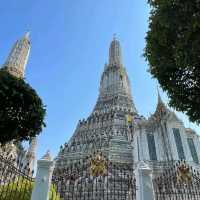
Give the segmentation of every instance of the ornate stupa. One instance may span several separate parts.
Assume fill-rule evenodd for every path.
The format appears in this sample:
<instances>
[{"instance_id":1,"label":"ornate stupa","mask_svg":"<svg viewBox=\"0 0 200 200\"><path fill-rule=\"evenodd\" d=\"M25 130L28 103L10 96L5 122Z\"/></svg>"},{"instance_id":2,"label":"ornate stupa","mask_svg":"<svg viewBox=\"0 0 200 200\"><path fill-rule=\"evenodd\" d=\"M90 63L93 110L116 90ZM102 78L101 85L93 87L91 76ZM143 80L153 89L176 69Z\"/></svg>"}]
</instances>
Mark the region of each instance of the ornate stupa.
<instances>
[{"instance_id":1,"label":"ornate stupa","mask_svg":"<svg viewBox=\"0 0 200 200\"><path fill-rule=\"evenodd\" d=\"M14 76L18 78L24 78L25 72L26 67L29 56L30 48L31 48L30 37L29 39L30 33L26 31L25 35L15 42L5 62L2 67L3 68L7 71ZM14 159L16 163L14 163L15 165L20 162L21 163L25 166L26 165L28 165L30 169L31 172L34 168L36 157L37 138L32 138L30 142L29 141L29 145L28 149L24 149L24 148L21 142L11 142L4 145L0 145L0 155L4 157L8 157Z\"/></svg>"},{"instance_id":2,"label":"ornate stupa","mask_svg":"<svg viewBox=\"0 0 200 200\"><path fill-rule=\"evenodd\" d=\"M106 165L111 162L113 166L126 169L126 175L130 173L131 174L133 163L133 149L131 143L133 135L132 134L132 119L138 115L132 97L129 79L123 64L120 42L114 37L109 49L109 63L105 65L103 73L101 77L99 95L95 106L92 112L88 118L79 121L75 131L69 142L64 144L61 148L56 160L56 164L54 174L58 173L64 178L68 170L74 166L78 165L80 170L85 175L80 178L86 180L86 176L97 174L104 171L103 169L107 167L102 164L103 163ZM108 181L108 176L103 184L108 184L107 189L103 190L107 195L112 195L115 189L113 188L114 180ZM60 189L63 199L73 199L73 193L70 192L68 187L66 185L66 190ZM93 195L103 195L102 191L96 191L92 196L87 196L87 199L99 199ZM89 186L85 186L83 193L86 195ZM128 194L128 189L123 186L124 194ZM65 184L71 187L66 178ZM109 200L115 198L110 196ZM89 172L86 168L89 165ZM88 159L90 164L83 164L88 162ZM93 183L97 180L94 178Z\"/></svg>"},{"instance_id":3,"label":"ornate stupa","mask_svg":"<svg viewBox=\"0 0 200 200\"><path fill-rule=\"evenodd\" d=\"M62 147L57 158L56 166L60 168L64 167L68 162L72 162L73 160L82 159L96 151L99 150L108 158L114 162L127 163L132 164L132 150L131 143L132 135L130 125L128 120L137 115L137 111L133 102L131 92L129 79L122 61L122 52L120 43L115 37L110 45L109 54L109 63L105 65L101 79L98 100L90 116L86 119L79 121L75 131L69 142Z\"/></svg>"},{"instance_id":4,"label":"ornate stupa","mask_svg":"<svg viewBox=\"0 0 200 200\"><path fill-rule=\"evenodd\" d=\"M57 157L54 172L53 181L57 186L63 200L83 199L86 200L100 200L104 199L111 200L131 200L135 199L136 188L135 183L134 171L137 165L141 161L146 163L153 169L153 176L157 176L167 166L173 165L176 160L185 160L193 166L199 169L199 164L200 156L199 152L200 148L199 136L193 130L185 128L183 123L163 102L158 91L158 101L156 111L148 119L139 115L135 107L131 93L130 82L123 63L120 42L114 37L110 45L109 52L109 62L105 66L101 77L99 95L95 106L88 119L80 120L70 140L61 147Z\"/></svg>"}]
</instances>

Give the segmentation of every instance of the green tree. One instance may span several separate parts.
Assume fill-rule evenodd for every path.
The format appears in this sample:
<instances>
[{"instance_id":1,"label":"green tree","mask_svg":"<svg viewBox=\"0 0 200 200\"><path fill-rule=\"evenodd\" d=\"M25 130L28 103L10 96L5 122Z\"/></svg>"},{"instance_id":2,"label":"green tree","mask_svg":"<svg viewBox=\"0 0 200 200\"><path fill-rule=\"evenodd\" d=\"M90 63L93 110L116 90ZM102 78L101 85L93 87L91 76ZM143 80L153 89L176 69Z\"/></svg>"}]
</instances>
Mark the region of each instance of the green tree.
<instances>
[{"instance_id":1,"label":"green tree","mask_svg":"<svg viewBox=\"0 0 200 200\"><path fill-rule=\"evenodd\" d=\"M3 144L10 141L14 140L19 141L26 140L30 140L30 138L36 136L41 132L44 125L44 119L46 111L41 99L33 88L22 79L17 78L13 76L4 70L2 68L0 71L0 143Z\"/></svg>"},{"instance_id":2,"label":"green tree","mask_svg":"<svg viewBox=\"0 0 200 200\"><path fill-rule=\"evenodd\" d=\"M169 104L177 110L186 113L191 121L200 123L200 44L200 0L147 0L151 7L151 11L149 21L149 29L146 38L146 45L144 55L150 65L149 70L153 77L157 79L163 90L167 92L170 101Z\"/></svg>"},{"instance_id":3,"label":"green tree","mask_svg":"<svg viewBox=\"0 0 200 200\"><path fill-rule=\"evenodd\" d=\"M26 180L22 179L24 178L19 178L19 180L13 182L8 184L2 185L0 187L0 195L2 200L31 200L31 196L34 184L33 182ZM51 189L49 193L49 200L60 200L60 198L55 189L55 187L51 186Z\"/></svg>"}]
</instances>

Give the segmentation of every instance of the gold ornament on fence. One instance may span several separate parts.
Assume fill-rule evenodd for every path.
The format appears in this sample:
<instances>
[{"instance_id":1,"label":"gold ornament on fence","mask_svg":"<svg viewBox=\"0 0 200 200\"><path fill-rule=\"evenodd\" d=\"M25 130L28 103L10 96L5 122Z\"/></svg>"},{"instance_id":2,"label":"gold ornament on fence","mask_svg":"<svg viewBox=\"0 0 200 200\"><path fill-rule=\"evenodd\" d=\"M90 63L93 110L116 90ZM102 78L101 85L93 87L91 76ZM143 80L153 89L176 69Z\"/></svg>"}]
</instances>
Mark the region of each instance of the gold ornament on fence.
<instances>
[{"instance_id":1,"label":"gold ornament on fence","mask_svg":"<svg viewBox=\"0 0 200 200\"><path fill-rule=\"evenodd\" d=\"M180 183L184 183L187 184L192 182L192 173L190 172L190 168L184 164L181 164L181 165L177 167L177 183L182 184Z\"/></svg>"},{"instance_id":2,"label":"gold ornament on fence","mask_svg":"<svg viewBox=\"0 0 200 200\"><path fill-rule=\"evenodd\" d=\"M105 158L103 157L101 153L97 153L94 157L94 158L91 159L90 166L90 174L95 177L102 176L106 174L107 172L107 162Z\"/></svg>"}]
</instances>

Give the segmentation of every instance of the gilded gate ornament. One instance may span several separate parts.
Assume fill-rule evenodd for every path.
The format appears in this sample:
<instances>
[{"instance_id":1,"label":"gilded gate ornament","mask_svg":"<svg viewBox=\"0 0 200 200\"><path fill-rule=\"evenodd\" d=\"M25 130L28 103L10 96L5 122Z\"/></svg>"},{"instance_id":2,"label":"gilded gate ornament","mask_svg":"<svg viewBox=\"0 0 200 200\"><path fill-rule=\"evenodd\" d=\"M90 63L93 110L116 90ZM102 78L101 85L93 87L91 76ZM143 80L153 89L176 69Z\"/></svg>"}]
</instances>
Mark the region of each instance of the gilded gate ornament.
<instances>
[{"instance_id":1,"label":"gilded gate ornament","mask_svg":"<svg viewBox=\"0 0 200 200\"><path fill-rule=\"evenodd\" d=\"M95 177L102 176L106 174L107 172L107 162L105 158L103 157L101 153L97 153L94 157L94 158L91 159L90 166L90 174Z\"/></svg>"},{"instance_id":2,"label":"gilded gate ornament","mask_svg":"<svg viewBox=\"0 0 200 200\"><path fill-rule=\"evenodd\" d=\"M190 168L184 164L181 164L181 165L177 167L177 183L191 183L192 179L192 175L190 171Z\"/></svg>"}]
</instances>

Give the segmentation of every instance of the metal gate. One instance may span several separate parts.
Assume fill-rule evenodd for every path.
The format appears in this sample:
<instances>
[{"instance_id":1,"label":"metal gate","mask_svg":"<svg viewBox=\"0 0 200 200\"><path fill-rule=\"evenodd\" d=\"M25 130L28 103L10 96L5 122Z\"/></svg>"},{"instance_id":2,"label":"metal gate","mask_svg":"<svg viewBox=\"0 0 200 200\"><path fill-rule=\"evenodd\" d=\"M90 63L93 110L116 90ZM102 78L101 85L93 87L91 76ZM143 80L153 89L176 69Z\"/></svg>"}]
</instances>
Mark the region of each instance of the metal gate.
<instances>
[{"instance_id":1,"label":"metal gate","mask_svg":"<svg viewBox=\"0 0 200 200\"><path fill-rule=\"evenodd\" d=\"M29 164L25 165L25 166L21 163L16 161L11 157L13 156L7 157L3 157L5 156L0 155L0 200L28 200L31 198L31 194L33 186L33 181L34 181L32 177L33 173L29 168Z\"/></svg>"},{"instance_id":2,"label":"metal gate","mask_svg":"<svg viewBox=\"0 0 200 200\"><path fill-rule=\"evenodd\" d=\"M60 198L63 200L136 200L136 181L133 175L133 171L132 166L128 165L129 164L112 163L105 159L101 153L98 152L92 156L88 157L85 161L80 162L75 162L66 168L54 171L52 182L55 187L60 194Z\"/></svg>"},{"instance_id":3,"label":"metal gate","mask_svg":"<svg viewBox=\"0 0 200 200\"><path fill-rule=\"evenodd\" d=\"M195 170L184 161L178 161L175 165L164 171L161 176L158 177L153 180L155 194L156 200L199 200L200 198L200 176L199 172Z\"/></svg>"}]
</instances>

